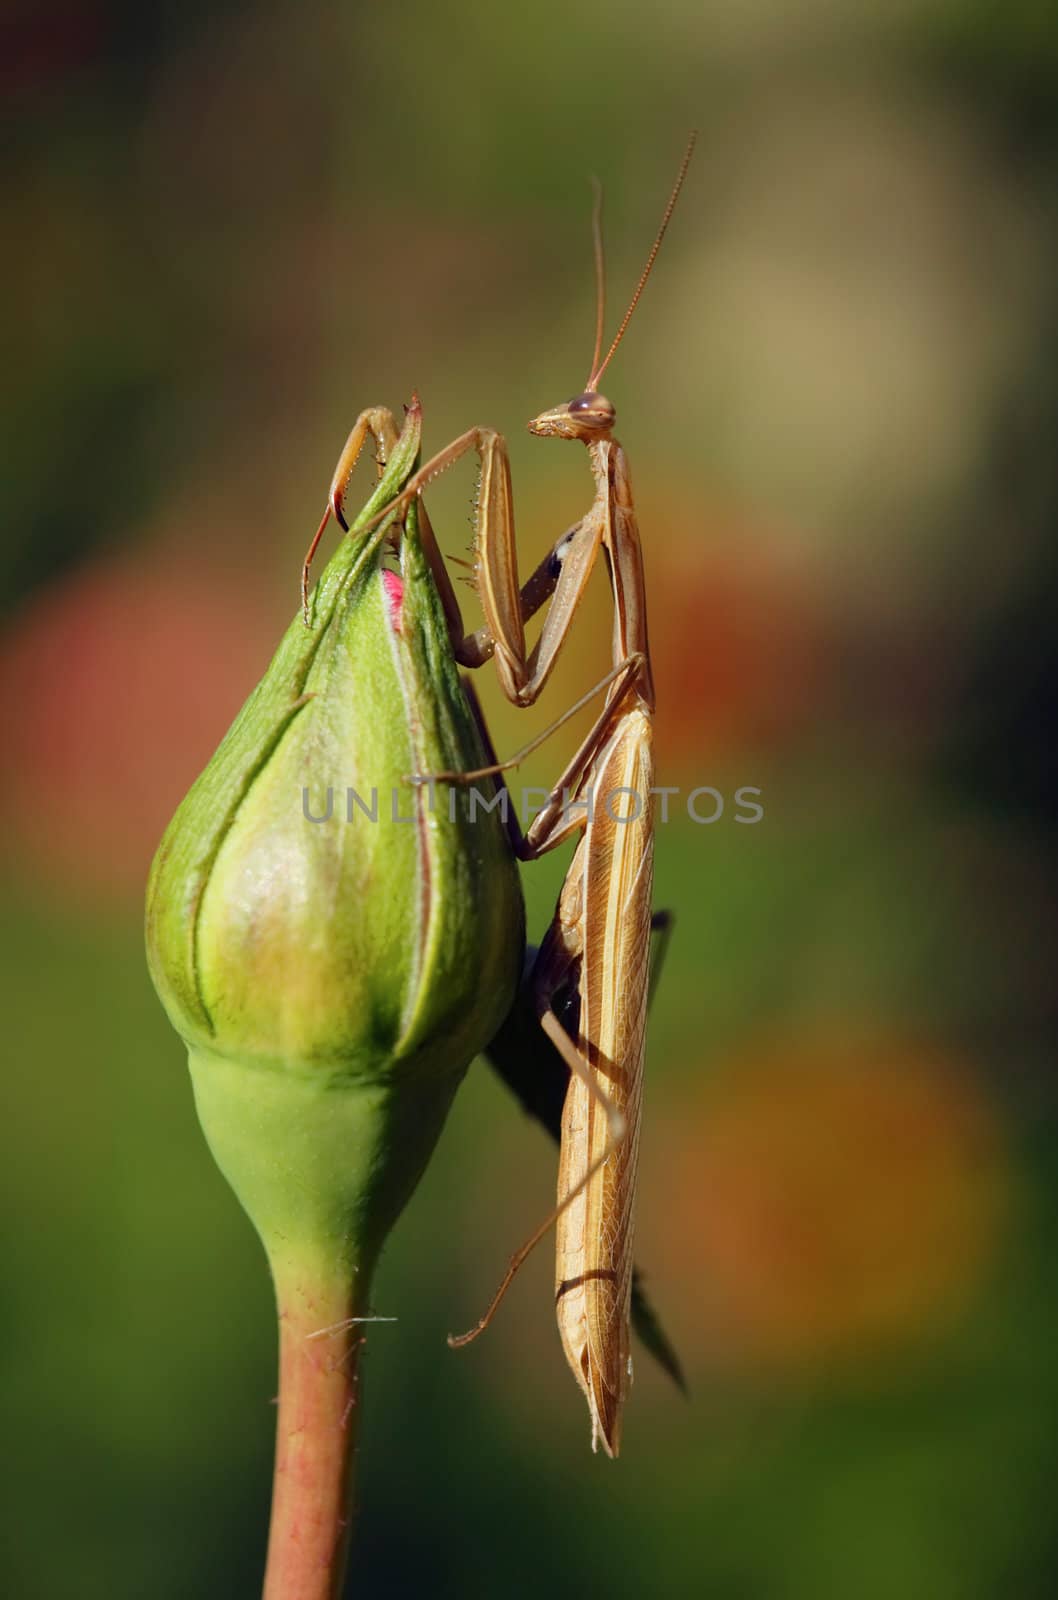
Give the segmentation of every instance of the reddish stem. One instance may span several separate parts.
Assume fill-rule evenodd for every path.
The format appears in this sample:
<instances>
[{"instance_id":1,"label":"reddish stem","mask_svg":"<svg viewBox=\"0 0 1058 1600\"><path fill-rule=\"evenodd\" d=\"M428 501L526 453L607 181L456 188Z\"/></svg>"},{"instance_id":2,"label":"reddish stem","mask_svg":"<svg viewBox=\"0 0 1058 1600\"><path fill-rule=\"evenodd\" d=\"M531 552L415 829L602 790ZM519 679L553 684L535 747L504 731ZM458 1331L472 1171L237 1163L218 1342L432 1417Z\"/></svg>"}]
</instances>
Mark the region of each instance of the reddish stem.
<instances>
[{"instance_id":1,"label":"reddish stem","mask_svg":"<svg viewBox=\"0 0 1058 1600\"><path fill-rule=\"evenodd\" d=\"M288 1287L277 1282L280 1338L277 1437L270 1532L263 1600L335 1600L341 1591L353 1509L353 1465L359 1417L358 1355L364 1338L361 1326L348 1320L358 1312L350 1286L319 1288L296 1276Z\"/></svg>"}]
</instances>

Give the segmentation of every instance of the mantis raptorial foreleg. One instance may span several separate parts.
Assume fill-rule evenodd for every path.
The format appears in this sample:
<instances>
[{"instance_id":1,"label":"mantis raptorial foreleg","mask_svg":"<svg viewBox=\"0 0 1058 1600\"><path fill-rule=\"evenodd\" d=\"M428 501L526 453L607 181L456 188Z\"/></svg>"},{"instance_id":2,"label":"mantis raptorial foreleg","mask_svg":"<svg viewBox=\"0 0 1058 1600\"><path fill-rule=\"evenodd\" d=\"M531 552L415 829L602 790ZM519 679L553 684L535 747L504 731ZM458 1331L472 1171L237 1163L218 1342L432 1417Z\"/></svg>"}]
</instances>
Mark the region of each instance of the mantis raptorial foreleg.
<instances>
[{"instance_id":1,"label":"mantis raptorial foreleg","mask_svg":"<svg viewBox=\"0 0 1058 1600\"><path fill-rule=\"evenodd\" d=\"M380 513L398 526L406 507L432 481L468 451L477 450L481 461L475 582L486 618L483 628L464 634L461 612L452 582L420 499L422 542L444 609L456 660L464 667L475 668L494 658L502 690L514 704L529 705L539 697L561 649L592 572L603 531L599 496L588 515L569 526L523 585L518 580L509 463L504 439L491 429L471 429L415 473L400 498ZM391 412L374 407L358 416L335 469L327 505L307 551L302 570L302 598L305 617L309 620L309 580L312 561L331 515L345 528L344 500L347 483L368 436L375 438L379 461L383 463L397 431ZM526 650L524 623L551 599L539 640L529 654Z\"/></svg>"},{"instance_id":2,"label":"mantis raptorial foreleg","mask_svg":"<svg viewBox=\"0 0 1058 1600\"><path fill-rule=\"evenodd\" d=\"M351 476L369 437L374 441L376 466L380 477L400 434L391 410L383 407L370 407L359 414L342 449L335 467L323 514L307 550L303 563L301 585L303 616L307 626L310 622L309 585L311 564L328 523L332 515L347 533L349 528L345 513L345 500ZM440 554L425 506L420 504L419 539L433 576L443 608L450 636L461 639L463 630L459 606L447 568ZM379 523L388 518L393 528L393 538L399 537L399 523L393 514L395 507L402 507L402 500L397 500L373 521ZM548 597L544 593L538 604ZM412 404L419 404L415 395Z\"/></svg>"},{"instance_id":3,"label":"mantis raptorial foreleg","mask_svg":"<svg viewBox=\"0 0 1058 1600\"><path fill-rule=\"evenodd\" d=\"M334 471L326 505L319 524L307 550L302 569L301 591L303 615L307 624L309 619L309 580L311 564L330 518L343 497L351 475L368 438L374 439L376 450L376 465L380 476L399 434L392 412L385 407L371 407L362 411L357 418L343 447Z\"/></svg>"},{"instance_id":4,"label":"mantis raptorial foreleg","mask_svg":"<svg viewBox=\"0 0 1058 1600\"><path fill-rule=\"evenodd\" d=\"M566 530L523 587L519 584L515 541L513 497L506 441L495 430L475 426L443 449L414 474L400 496L400 504L409 503L439 476L469 452L476 452L480 463L475 558L475 583L485 617L485 628L454 642L455 655L461 664L472 668L493 657L504 695L518 706L533 704L544 687L583 595L604 534L601 513L604 503L598 495L589 513ZM547 598L552 597L541 635L530 656L526 650L524 622Z\"/></svg>"}]
</instances>

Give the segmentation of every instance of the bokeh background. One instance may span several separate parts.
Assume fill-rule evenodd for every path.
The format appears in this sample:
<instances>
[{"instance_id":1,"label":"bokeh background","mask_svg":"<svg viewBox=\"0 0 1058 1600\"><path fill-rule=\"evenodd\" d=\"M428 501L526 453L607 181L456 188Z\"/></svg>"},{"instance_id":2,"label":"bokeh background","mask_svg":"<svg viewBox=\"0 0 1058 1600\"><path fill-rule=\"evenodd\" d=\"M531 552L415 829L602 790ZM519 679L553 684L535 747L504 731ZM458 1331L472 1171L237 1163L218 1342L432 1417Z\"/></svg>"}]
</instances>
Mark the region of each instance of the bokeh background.
<instances>
[{"instance_id":1,"label":"bokeh background","mask_svg":"<svg viewBox=\"0 0 1058 1600\"><path fill-rule=\"evenodd\" d=\"M564 1367L552 1321L548 1249L529 1266L488 1338L459 1357L443 1341L477 1315L509 1251L549 1204L555 1155L480 1064L471 1069L436 1158L383 1259L368 1355L361 1518L350 1593L712 1595L728 1600L975 1600L1052 1595L1058 1582L1058 1226L1054 1073L1056 565L1058 370L1058 28L1038 0L754 0L750 3L323 4L16 0L4 18L7 171L2 589L4 1106L0 1187L7 1230L0 1324L6 1591L24 1599L253 1596L259 1583L272 1458L274 1334L264 1258L199 1137L180 1048L150 990L141 949L142 883L162 826L260 672L297 600L298 567L342 439L360 407L423 395L430 448L481 421L510 436L524 567L585 506L584 454L530 439L524 420L583 385L593 326L588 174L606 183L612 323L634 282L690 125L701 144L655 278L608 378L639 499L657 663L659 781L729 797L716 824L659 827L656 892L679 921L651 1024L638 1257L691 1380L686 1402L640 1353L620 1463L590 1457L586 1410ZM511 750L608 665L602 576L555 687L535 714L511 714L484 682L498 746ZM441 483L430 505L451 553L466 553L470 466ZM525 873L533 929L544 927L564 861ZM762 788L764 821L738 826L730 800L740 784ZM525 780L545 783L576 736L536 755Z\"/></svg>"}]
</instances>

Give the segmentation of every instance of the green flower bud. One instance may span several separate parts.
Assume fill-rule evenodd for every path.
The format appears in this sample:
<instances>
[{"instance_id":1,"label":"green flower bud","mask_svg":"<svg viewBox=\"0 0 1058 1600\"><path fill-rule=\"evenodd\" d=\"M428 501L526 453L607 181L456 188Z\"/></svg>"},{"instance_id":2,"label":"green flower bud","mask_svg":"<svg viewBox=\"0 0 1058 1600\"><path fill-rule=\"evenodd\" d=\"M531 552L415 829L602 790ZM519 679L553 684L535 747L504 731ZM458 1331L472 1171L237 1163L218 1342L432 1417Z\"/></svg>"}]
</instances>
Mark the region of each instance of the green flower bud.
<instances>
[{"instance_id":1,"label":"green flower bud","mask_svg":"<svg viewBox=\"0 0 1058 1600\"><path fill-rule=\"evenodd\" d=\"M474 769L488 760L459 681L441 605L422 549L415 503L408 508L395 574L383 567L386 527L363 529L399 492L417 460L421 417L416 401L373 494L325 571L314 595L313 629L295 617L264 677L177 811L158 850L147 894L147 946L152 977L171 1021L187 1042L198 1111L215 1155L263 1237L279 1284L285 1273L360 1274L360 1304L381 1242L421 1175L466 1065L497 1031L516 990L524 938L521 884L501 820L460 787L409 785L408 774Z\"/></svg>"}]
</instances>

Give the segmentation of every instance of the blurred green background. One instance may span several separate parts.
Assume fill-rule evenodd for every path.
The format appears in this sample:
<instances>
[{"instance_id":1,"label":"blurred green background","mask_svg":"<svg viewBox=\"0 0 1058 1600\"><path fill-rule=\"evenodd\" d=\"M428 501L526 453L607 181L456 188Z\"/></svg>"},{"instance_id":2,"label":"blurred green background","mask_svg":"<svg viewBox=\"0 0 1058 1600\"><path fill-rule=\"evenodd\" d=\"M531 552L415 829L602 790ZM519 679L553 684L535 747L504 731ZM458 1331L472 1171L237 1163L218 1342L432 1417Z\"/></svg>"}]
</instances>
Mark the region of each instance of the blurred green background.
<instances>
[{"instance_id":1,"label":"blurred green background","mask_svg":"<svg viewBox=\"0 0 1058 1600\"><path fill-rule=\"evenodd\" d=\"M274 1331L264 1258L198 1134L183 1059L145 975L140 925L145 869L167 818L260 672L297 601L298 569L344 435L360 407L423 395L428 449L481 421L510 437L524 569L587 504L584 453L530 439L527 417L582 387L593 330L588 174L606 183L612 326L636 278L690 125L701 144L655 278L607 381L638 490L657 661L659 781L728 795L722 819L659 827L656 896L679 920L651 1026L638 1256L691 1379L688 1403L639 1355L620 1463L590 1456L587 1412L565 1368L553 1324L549 1251L539 1251L486 1339L457 1357L443 1338L477 1316L509 1252L550 1203L555 1155L480 1064L471 1070L435 1160L382 1261L368 1355L360 1528L350 1593L715 1595L725 1600L954 1600L1054 1594L1058 1284L1054 1021L1058 453L1058 26L1039 0L602 4L221 4L40 0L6 9L8 382L4 385L2 913L6 1077L0 1179L9 1237L0 1321L7 1591L24 1599L253 1596L259 1582L272 1460ZM606 668L610 643L602 575L555 687L534 714L513 713L482 683L500 749L511 749ZM430 506L450 552L466 553L470 466L440 483ZM532 930L545 926L564 859L525 872ZM737 826L729 799L740 784L763 789L764 821ZM525 781L545 783L576 735L538 752Z\"/></svg>"}]
</instances>

